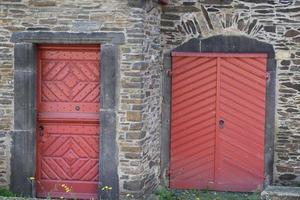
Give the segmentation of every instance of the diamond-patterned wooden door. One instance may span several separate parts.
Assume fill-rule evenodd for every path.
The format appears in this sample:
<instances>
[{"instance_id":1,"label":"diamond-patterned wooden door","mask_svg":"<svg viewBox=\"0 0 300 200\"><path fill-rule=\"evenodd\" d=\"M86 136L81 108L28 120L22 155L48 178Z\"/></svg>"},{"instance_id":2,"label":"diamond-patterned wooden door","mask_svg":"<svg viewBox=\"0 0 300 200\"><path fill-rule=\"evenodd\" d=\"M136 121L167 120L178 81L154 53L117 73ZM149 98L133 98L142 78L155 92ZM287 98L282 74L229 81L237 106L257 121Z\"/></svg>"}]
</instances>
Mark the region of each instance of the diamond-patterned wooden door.
<instances>
[{"instance_id":1,"label":"diamond-patterned wooden door","mask_svg":"<svg viewBox=\"0 0 300 200\"><path fill-rule=\"evenodd\" d=\"M233 191L248 192L261 188L264 180L264 142L265 120L266 74L266 54L233 54L211 53L173 53L172 62L171 138L170 183L170 188L193 189L207 189L225 191Z\"/></svg>"},{"instance_id":2,"label":"diamond-patterned wooden door","mask_svg":"<svg viewBox=\"0 0 300 200\"><path fill-rule=\"evenodd\" d=\"M38 197L61 197L83 199L97 198L99 170L99 127L100 73L99 58L100 46L96 45L39 45L38 50L38 91L37 100L38 104L37 149L37 160L36 183Z\"/></svg>"}]
</instances>

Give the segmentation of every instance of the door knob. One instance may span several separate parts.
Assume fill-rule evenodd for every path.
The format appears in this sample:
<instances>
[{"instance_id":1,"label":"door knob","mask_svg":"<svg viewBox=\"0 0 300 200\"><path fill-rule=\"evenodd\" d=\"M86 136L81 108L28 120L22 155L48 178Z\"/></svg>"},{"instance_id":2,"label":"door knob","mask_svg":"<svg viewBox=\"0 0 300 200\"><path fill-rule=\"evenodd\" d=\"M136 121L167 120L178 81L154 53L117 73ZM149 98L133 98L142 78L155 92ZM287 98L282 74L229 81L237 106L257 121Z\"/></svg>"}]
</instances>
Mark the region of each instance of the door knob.
<instances>
[{"instance_id":1,"label":"door knob","mask_svg":"<svg viewBox=\"0 0 300 200\"><path fill-rule=\"evenodd\" d=\"M220 121L219 119L219 128L222 129L225 127L225 122L222 118Z\"/></svg>"}]
</instances>

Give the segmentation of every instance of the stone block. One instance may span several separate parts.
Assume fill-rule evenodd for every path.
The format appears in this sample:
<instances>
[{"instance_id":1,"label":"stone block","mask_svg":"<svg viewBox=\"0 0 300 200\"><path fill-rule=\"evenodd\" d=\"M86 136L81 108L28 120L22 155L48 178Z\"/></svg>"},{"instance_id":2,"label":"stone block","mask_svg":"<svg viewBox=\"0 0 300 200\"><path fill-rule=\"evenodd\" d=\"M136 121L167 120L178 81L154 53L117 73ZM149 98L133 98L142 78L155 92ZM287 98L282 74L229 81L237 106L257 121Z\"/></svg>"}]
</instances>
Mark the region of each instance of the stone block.
<instances>
[{"instance_id":1,"label":"stone block","mask_svg":"<svg viewBox=\"0 0 300 200\"><path fill-rule=\"evenodd\" d=\"M286 173L288 174L283 174L279 176L279 179L285 181L290 181L295 179L298 177L294 174L292 174Z\"/></svg>"},{"instance_id":2,"label":"stone block","mask_svg":"<svg viewBox=\"0 0 300 200\"><path fill-rule=\"evenodd\" d=\"M232 0L200 0L200 3L207 4L218 4L216 5L225 4L230 4L234 1Z\"/></svg>"},{"instance_id":3,"label":"stone block","mask_svg":"<svg viewBox=\"0 0 300 200\"><path fill-rule=\"evenodd\" d=\"M287 37L293 37L299 35L300 33L299 31L292 29L290 30L288 30L285 34L284 36Z\"/></svg>"},{"instance_id":4,"label":"stone block","mask_svg":"<svg viewBox=\"0 0 300 200\"><path fill-rule=\"evenodd\" d=\"M126 121L139 122L142 120L142 116L140 112L136 112L128 111L126 115L127 115L126 119L128 120Z\"/></svg>"},{"instance_id":5,"label":"stone block","mask_svg":"<svg viewBox=\"0 0 300 200\"><path fill-rule=\"evenodd\" d=\"M126 139L133 139L137 140L142 139L146 136L146 133L143 131L140 131L136 132L130 132L126 133ZM139 125L138 125L139 127L141 126Z\"/></svg>"},{"instance_id":6,"label":"stone block","mask_svg":"<svg viewBox=\"0 0 300 200\"><path fill-rule=\"evenodd\" d=\"M142 189L144 185L144 180L136 180L134 181L125 181L124 184L124 189L131 191L138 191Z\"/></svg>"},{"instance_id":7,"label":"stone block","mask_svg":"<svg viewBox=\"0 0 300 200\"><path fill-rule=\"evenodd\" d=\"M161 17L161 19L168 20L180 20L181 18L181 16L180 15L172 14L162 14Z\"/></svg>"},{"instance_id":8,"label":"stone block","mask_svg":"<svg viewBox=\"0 0 300 200\"><path fill-rule=\"evenodd\" d=\"M142 147L136 146L122 146L121 149L121 151L126 152L136 153L140 153L142 151Z\"/></svg>"},{"instance_id":9,"label":"stone block","mask_svg":"<svg viewBox=\"0 0 300 200\"><path fill-rule=\"evenodd\" d=\"M199 12L200 10L200 9L194 6L165 6L167 7L163 7L163 11L167 13L170 13L168 12L173 13L171 12L176 13L184 13L195 12Z\"/></svg>"},{"instance_id":10,"label":"stone block","mask_svg":"<svg viewBox=\"0 0 300 200\"><path fill-rule=\"evenodd\" d=\"M11 160L11 180L10 189L14 192L18 194L22 194L22 196L32 196L34 188L32 186L29 178L35 176L35 166L36 150L35 146L36 142L35 140L36 136L34 131L16 131L12 133Z\"/></svg>"},{"instance_id":11,"label":"stone block","mask_svg":"<svg viewBox=\"0 0 300 200\"><path fill-rule=\"evenodd\" d=\"M73 22L71 30L77 32L88 32L95 31L99 30L102 24L96 21L81 20L77 20Z\"/></svg>"},{"instance_id":12,"label":"stone block","mask_svg":"<svg viewBox=\"0 0 300 200\"><path fill-rule=\"evenodd\" d=\"M14 122L14 126L15 130L31 130L32 127L34 127L35 121L35 87L35 73L33 72L29 72L15 71L14 78L14 84L15 82L14 89L15 93L14 94L14 115L15 113Z\"/></svg>"},{"instance_id":13,"label":"stone block","mask_svg":"<svg viewBox=\"0 0 300 200\"><path fill-rule=\"evenodd\" d=\"M105 44L109 43L114 44L124 44L125 40L125 38L124 33L120 32L91 32L87 33L81 32L62 32L40 31L25 31L23 32L14 32L11 37L11 42L18 43L26 42L39 43L98 43Z\"/></svg>"},{"instance_id":14,"label":"stone block","mask_svg":"<svg viewBox=\"0 0 300 200\"><path fill-rule=\"evenodd\" d=\"M112 110L110 111L101 111L100 114L101 123L100 130L100 151L99 149L100 155L100 162L101 164L99 169L100 179L100 183L99 187L108 186L112 187L111 194L110 198L117 199L119 194L119 186L118 163L118 150L116 138L117 138L116 133L117 135L116 128L116 113ZM106 192L101 190L100 195L102 199L107 199L109 194Z\"/></svg>"},{"instance_id":15,"label":"stone block","mask_svg":"<svg viewBox=\"0 0 300 200\"><path fill-rule=\"evenodd\" d=\"M125 153L125 158L128 159L141 159L141 157L142 157L140 153Z\"/></svg>"},{"instance_id":16,"label":"stone block","mask_svg":"<svg viewBox=\"0 0 300 200\"><path fill-rule=\"evenodd\" d=\"M19 71L30 71L34 72L36 68L35 69L36 59L35 53L36 54L34 45L31 43L21 43L19 44L15 44L14 51L14 69Z\"/></svg>"},{"instance_id":17,"label":"stone block","mask_svg":"<svg viewBox=\"0 0 300 200\"><path fill-rule=\"evenodd\" d=\"M56 1L54 0L30 0L30 4L37 7L47 7L52 6L50 7L55 6L56 6Z\"/></svg>"},{"instance_id":18,"label":"stone block","mask_svg":"<svg viewBox=\"0 0 300 200\"><path fill-rule=\"evenodd\" d=\"M100 99L102 109L113 109L115 108L116 100L116 89L117 79L118 77L117 70L119 67L120 60L119 55L119 51L117 47L113 45L104 45L102 46L101 47L101 59L100 64L101 78L102 83L101 86L101 101Z\"/></svg>"},{"instance_id":19,"label":"stone block","mask_svg":"<svg viewBox=\"0 0 300 200\"><path fill-rule=\"evenodd\" d=\"M295 187L291 187L273 186L268 186L261 194L262 200L299 200L300 198L300 192L299 188Z\"/></svg>"},{"instance_id":20,"label":"stone block","mask_svg":"<svg viewBox=\"0 0 300 200\"><path fill-rule=\"evenodd\" d=\"M53 18L52 19L48 18L49 19L41 19L39 20L39 24L42 24L53 25L57 23L57 19Z\"/></svg>"},{"instance_id":21,"label":"stone block","mask_svg":"<svg viewBox=\"0 0 300 200\"><path fill-rule=\"evenodd\" d=\"M134 131L137 130L141 130L143 125L142 123L131 123L129 129Z\"/></svg>"}]
</instances>

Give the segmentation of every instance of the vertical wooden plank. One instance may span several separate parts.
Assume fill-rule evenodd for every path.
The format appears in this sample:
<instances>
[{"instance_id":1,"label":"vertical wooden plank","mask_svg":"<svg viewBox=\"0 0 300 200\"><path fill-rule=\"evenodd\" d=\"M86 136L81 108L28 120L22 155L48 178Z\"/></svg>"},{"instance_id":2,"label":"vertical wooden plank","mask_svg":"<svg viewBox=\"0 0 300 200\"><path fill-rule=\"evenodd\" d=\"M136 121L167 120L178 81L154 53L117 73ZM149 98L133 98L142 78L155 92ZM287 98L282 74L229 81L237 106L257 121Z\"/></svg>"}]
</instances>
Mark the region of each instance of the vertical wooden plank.
<instances>
[{"instance_id":1,"label":"vertical wooden plank","mask_svg":"<svg viewBox=\"0 0 300 200\"><path fill-rule=\"evenodd\" d=\"M216 112L215 131L215 152L214 171L214 183L212 184L216 185L214 184L219 180L217 180L220 175L220 159L222 159L220 156L220 143L218 135L220 134L219 121L221 120L220 113L220 88L220 75L221 77L220 68L220 57L217 57L217 77L216 96Z\"/></svg>"},{"instance_id":2,"label":"vertical wooden plank","mask_svg":"<svg viewBox=\"0 0 300 200\"><path fill-rule=\"evenodd\" d=\"M265 107L266 85L266 57L240 57L232 55L231 57L222 57L220 62L221 66L220 83L220 96L219 101L220 109L219 113L220 117L224 119L225 124L223 129L219 129L218 139L218 150L220 169L218 174L216 190L247 192L254 191L258 189L262 189L264 178L264 145L265 123Z\"/></svg>"}]
</instances>

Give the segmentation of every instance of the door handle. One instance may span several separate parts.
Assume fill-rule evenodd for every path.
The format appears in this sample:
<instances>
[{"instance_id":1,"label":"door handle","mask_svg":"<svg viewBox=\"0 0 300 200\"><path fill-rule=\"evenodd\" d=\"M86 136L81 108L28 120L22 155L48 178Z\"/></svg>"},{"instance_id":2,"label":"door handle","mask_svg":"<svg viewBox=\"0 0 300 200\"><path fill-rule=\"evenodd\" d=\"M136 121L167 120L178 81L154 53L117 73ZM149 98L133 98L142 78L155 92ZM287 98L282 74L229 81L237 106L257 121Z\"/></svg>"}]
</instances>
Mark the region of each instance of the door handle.
<instances>
[{"instance_id":1,"label":"door handle","mask_svg":"<svg viewBox=\"0 0 300 200\"><path fill-rule=\"evenodd\" d=\"M44 128L41 124L41 126L39 126L39 134L41 138L42 143L43 141L44 132Z\"/></svg>"},{"instance_id":2,"label":"door handle","mask_svg":"<svg viewBox=\"0 0 300 200\"><path fill-rule=\"evenodd\" d=\"M225 122L222 118L220 121L219 119L219 128L222 129L225 127Z\"/></svg>"}]
</instances>

